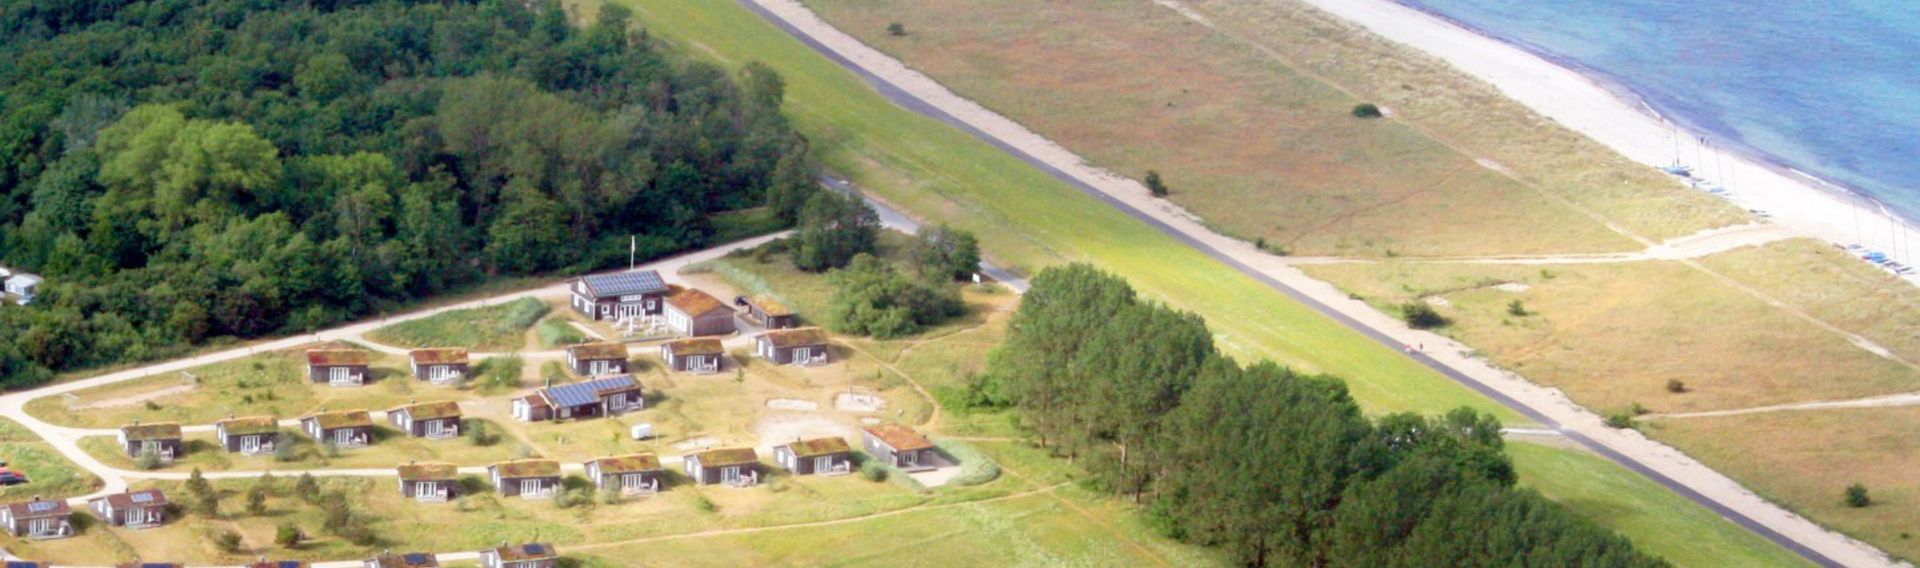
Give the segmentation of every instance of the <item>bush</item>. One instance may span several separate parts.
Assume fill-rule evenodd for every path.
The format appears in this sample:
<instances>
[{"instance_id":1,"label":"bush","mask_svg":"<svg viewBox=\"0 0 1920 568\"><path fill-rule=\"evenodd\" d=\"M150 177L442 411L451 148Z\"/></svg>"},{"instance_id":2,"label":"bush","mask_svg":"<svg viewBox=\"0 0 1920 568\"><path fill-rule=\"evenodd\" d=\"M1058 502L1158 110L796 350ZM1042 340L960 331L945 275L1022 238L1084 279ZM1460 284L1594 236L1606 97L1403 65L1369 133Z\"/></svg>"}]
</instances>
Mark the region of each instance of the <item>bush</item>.
<instances>
[{"instance_id":1,"label":"bush","mask_svg":"<svg viewBox=\"0 0 1920 568\"><path fill-rule=\"evenodd\" d=\"M477 383L481 388L494 388L509 389L518 388L524 365L524 361L517 353L504 356L487 358L481 361L473 373L476 377Z\"/></svg>"},{"instance_id":2,"label":"bush","mask_svg":"<svg viewBox=\"0 0 1920 568\"><path fill-rule=\"evenodd\" d=\"M1000 468L986 454L967 444L953 440L938 440L934 443L940 451L959 462L962 472L947 482L950 486L967 486L983 484L996 479L1000 474Z\"/></svg>"},{"instance_id":3,"label":"bush","mask_svg":"<svg viewBox=\"0 0 1920 568\"><path fill-rule=\"evenodd\" d=\"M222 551L231 554L241 552L242 538L240 534L232 530L227 530L214 535L214 541L217 548Z\"/></svg>"},{"instance_id":4,"label":"bush","mask_svg":"<svg viewBox=\"0 0 1920 568\"><path fill-rule=\"evenodd\" d=\"M302 473L295 483L293 490L293 496L300 499L304 502L311 504L315 502L319 496L319 488L316 478L309 473Z\"/></svg>"},{"instance_id":5,"label":"bush","mask_svg":"<svg viewBox=\"0 0 1920 568\"><path fill-rule=\"evenodd\" d=\"M863 253L854 257L848 266L831 274L828 279L836 288L826 319L829 327L837 332L871 336L877 339L891 339L913 334L926 326L960 314L965 309L954 288L922 282L896 270L890 265L871 255Z\"/></svg>"},{"instance_id":6,"label":"bush","mask_svg":"<svg viewBox=\"0 0 1920 568\"><path fill-rule=\"evenodd\" d=\"M1867 489L1862 483L1854 483L1846 488L1845 495L1845 502L1849 507L1858 508L1863 508L1871 505L1872 502Z\"/></svg>"},{"instance_id":7,"label":"bush","mask_svg":"<svg viewBox=\"0 0 1920 568\"><path fill-rule=\"evenodd\" d=\"M198 466L191 470L188 480L184 483L184 487L190 495L197 496L207 495L212 493L212 489L209 482L205 478L202 471Z\"/></svg>"},{"instance_id":8,"label":"bush","mask_svg":"<svg viewBox=\"0 0 1920 568\"><path fill-rule=\"evenodd\" d=\"M136 460L136 467L141 470L145 470L149 471L158 469L164 465L164 463L157 451L149 449L142 451Z\"/></svg>"},{"instance_id":9,"label":"bush","mask_svg":"<svg viewBox=\"0 0 1920 568\"><path fill-rule=\"evenodd\" d=\"M901 23L896 21L888 24L887 29L889 35L897 37L905 36L907 32L905 26Z\"/></svg>"},{"instance_id":10,"label":"bush","mask_svg":"<svg viewBox=\"0 0 1920 568\"><path fill-rule=\"evenodd\" d=\"M1520 317L1524 317L1532 314L1526 308L1523 301L1517 299L1511 301L1507 307L1507 313L1513 316Z\"/></svg>"},{"instance_id":11,"label":"bush","mask_svg":"<svg viewBox=\"0 0 1920 568\"><path fill-rule=\"evenodd\" d=\"M1632 412L1617 412L1606 417L1605 424L1610 427L1618 429L1630 429L1636 427L1636 421Z\"/></svg>"},{"instance_id":12,"label":"bush","mask_svg":"<svg viewBox=\"0 0 1920 568\"><path fill-rule=\"evenodd\" d=\"M256 484L247 491L246 498L246 509L249 514L255 516L263 516L266 512L267 489L264 485Z\"/></svg>"},{"instance_id":13,"label":"bush","mask_svg":"<svg viewBox=\"0 0 1920 568\"><path fill-rule=\"evenodd\" d=\"M559 347L586 342L587 337L563 318L555 318L541 322L536 330L536 334L541 344L547 347Z\"/></svg>"},{"instance_id":14,"label":"bush","mask_svg":"<svg viewBox=\"0 0 1920 568\"><path fill-rule=\"evenodd\" d=\"M1409 326L1415 329L1431 329L1445 326L1451 323L1450 320L1441 315L1429 304L1418 299L1404 303L1401 307L1402 317Z\"/></svg>"},{"instance_id":15,"label":"bush","mask_svg":"<svg viewBox=\"0 0 1920 568\"><path fill-rule=\"evenodd\" d=\"M887 479L889 472L886 466L876 461L871 461L862 465L860 472L863 478L873 482L883 482Z\"/></svg>"},{"instance_id":16,"label":"bush","mask_svg":"<svg viewBox=\"0 0 1920 568\"><path fill-rule=\"evenodd\" d=\"M284 522L279 524L276 531L275 542L284 548L293 549L298 547L305 537L304 533L294 524L290 522Z\"/></svg>"},{"instance_id":17,"label":"bush","mask_svg":"<svg viewBox=\"0 0 1920 568\"><path fill-rule=\"evenodd\" d=\"M1171 191L1162 179L1160 174L1154 170L1149 170L1144 180L1144 184L1149 190L1152 195L1156 197L1166 197Z\"/></svg>"},{"instance_id":18,"label":"bush","mask_svg":"<svg viewBox=\"0 0 1920 568\"><path fill-rule=\"evenodd\" d=\"M195 513L210 518L218 518L221 514L220 509L219 498L217 493L208 492L208 493L198 495L194 503L193 509Z\"/></svg>"},{"instance_id":19,"label":"bush","mask_svg":"<svg viewBox=\"0 0 1920 568\"><path fill-rule=\"evenodd\" d=\"M528 297L516 300L507 305L507 310L501 321L501 325L504 329L515 330L523 330L531 326L548 313L551 308L547 303L535 298Z\"/></svg>"},{"instance_id":20,"label":"bush","mask_svg":"<svg viewBox=\"0 0 1920 568\"><path fill-rule=\"evenodd\" d=\"M698 510L705 513L713 513L717 512L717 505L703 495L697 495L694 501L694 507Z\"/></svg>"},{"instance_id":21,"label":"bush","mask_svg":"<svg viewBox=\"0 0 1920 568\"><path fill-rule=\"evenodd\" d=\"M462 421L462 426L466 432L466 437L473 446L485 447L493 445L499 441L500 436L488 431L486 422L476 419L466 419Z\"/></svg>"},{"instance_id":22,"label":"bush","mask_svg":"<svg viewBox=\"0 0 1920 568\"><path fill-rule=\"evenodd\" d=\"M1362 103L1355 106L1351 111L1353 116L1364 119L1377 118L1382 117L1383 113L1378 106L1372 103Z\"/></svg>"},{"instance_id":23,"label":"bush","mask_svg":"<svg viewBox=\"0 0 1920 568\"><path fill-rule=\"evenodd\" d=\"M1667 382L1666 389L1668 392L1677 394L1687 392L1688 388L1684 382L1678 379L1672 379Z\"/></svg>"}]
</instances>

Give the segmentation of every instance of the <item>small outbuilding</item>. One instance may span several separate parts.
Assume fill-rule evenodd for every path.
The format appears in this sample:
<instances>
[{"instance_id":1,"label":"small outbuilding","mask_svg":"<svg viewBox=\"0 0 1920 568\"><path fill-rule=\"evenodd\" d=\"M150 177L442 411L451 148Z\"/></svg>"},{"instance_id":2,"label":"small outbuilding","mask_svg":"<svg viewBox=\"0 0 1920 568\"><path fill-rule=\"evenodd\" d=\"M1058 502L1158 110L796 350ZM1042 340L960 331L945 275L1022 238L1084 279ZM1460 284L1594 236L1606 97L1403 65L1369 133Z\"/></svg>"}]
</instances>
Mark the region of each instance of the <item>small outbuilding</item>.
<instances>
[{"instance_id":1,"label":"small outbuilding","mask_svg":"<svg viewBox=\"0 0 1920 568\"><path fill-rule=\"evenodd\" d=\"M609 416L643 408L644 400L640 384L629 375L616 375L577 383L547 387L513 401L511 411L515 418L527 422Z\"/></svg>"},{"instance_id":2,"label":"small outbuilding","mask_svg":"<svg viewBox=\"0 0 1920 568\"><path fill-rule=\"evenodd\" d=\"M814 365L826 363L829 357L828 336L825 331L817 327L798 328L768 331L755 337L755 355L777 364Z\"/></svg>"},{"instance_id":3,"label":"small outbuilding","mask_svg":"<svg viewBox=\"0 0 1920 568\"><path fill-rule=\"evenodd\" d=\"M118 434L118 440L129 457L137 458L147 453L152 453L164 461L170 461L183 453L183 442L182 429L178 423L166 422L142 424L136 420L133 424L121 428Z\"/></svg>"},{"instance_id":4,"label":"small outbuilding","mask_svg":"<svg viewBox=\"0 0 1920 568\"><path fill-rule=\"evenodd\" d=\"M756 452L751 448L720 448L703 451L684 457L684 472L699 485L720 484L729 486L742 487L757 484L758 478L758 460Z\"/></svg>"},{"instance_id":5,"label":"small outbuilding","mask_svg":"<svg viewBox=\"0 0 1920 568\"><path fill-rule=\"evenodd\" d=\"M844 438L838 436L798 440L773 447L774 459L777 464L796 475L807 475L811 474L834 475L850 473L852 469L851 448Z\"/></svg>"},{"instance_id":6,"label":"small outbuilding","mask_svg":"<svg viewBox=\"0 0 1920 568\"><path fill-rule=\"evenodd\" d=\"M435 553L400 553L384 552L365 561L364 568L439 568L440 564Z\"/></svg>"},{"instance_id":7,"label":"small outbuilding","mask_svg":"<svg viewBox=\"0 0 1920 568\"><path fill-rule=\"evenodd\" d=\"M352 448L365 447L371 443L373 435L373 423L369 413L363 410L316 413L302 418L300 422L303 431L318 443L331 444L343 448Z\"/></svg>"},{"instance_id":8,"label":"small outbuilding","mask_svg":"<svg viewBox=\"0 0 1920 568\"><path fill-rule=\"evenodd\" d=\"M864 451L882 463L906 471L931 470L937 466L934 454L934 445L925 437L904 425L890 423L864 427L862 435Z\"/></svg>"},{"instance_id":9,"label":"small outbuilding","mask_svg":"<svg viewBox=\"0 0 1920 568\"><path fill-rule=\"evenodd\" d=\"M584 276L577 279L571 289L571 306L578 312L596 321L638 320L659 315L662 309L662 301L671 290L656 270L636 271Z\"/></svg>"},{"instance_id":10,"label":"small outbuilding","mask_svg":"<svg viewBox=\"0 0 1920 568\"><path fill-rule=\"evenodd\" d=\"M413 499L420 502L444 502L459 496L458 468L450 463L427 462L429 463L411 463L397 466L399 490L402 497Z\"/></svg>"},{"instance_id":11,"label":"small outbuilding","mask_svg":"<svg viewBox=\"0 0 1920 568\"><path fill-rule=\"evenodd\" d=\"M589 377L629 372L629 353L626 344L611 342L593 342L569 346L567 350L567 365L577 374Z\"/></svg>"},{"instance_id":12,"label":"small outbuilding","mask_svg":"<svg viewBox=\"0 0 1920 568\"><path fill-rule=\"evenodd\" d=\"M667 325L678 334L690 337L715 336L735 333L734 310L719 299L701 290L689 288L673 294L666 299L664 314Z\"/></svg>"},{"instance_id":13,"label":"small outbuilding","mask_svg":"<svg viewBox=\"0 0 1920 568\"><path fill-rule=\"evenodd\" d=\"M277 419L270 416L253 416L255 417L232 418L215 423L217 440L226 451L249 455L270 454L279 440L280 432Z\"/></svg>"},{"instance_id":14,"label":"small outbuilding","mask_svg":"<svg viewBox=\"0 0 1920 568\"><path fill-rule=\"evenodd\" d=\"M17 303L23 305L29 303L37 296L40 287L44 280L39 276L33 274L21 272L14 272L4 278L4 292L15 297Z\"/></svg>"},{"instance_id":15,"label":"small outbuilding","mask_svg":"<svg viewBox=\"0 0 1920 568\"><path fill-rule=\"evenodd\" d=\"M617 488L625 495L650 494L658 492L663 471L657 456L649 453L641 453L621 456L605 457L586 462L584 466L587 477L592 480L597 490Z\"/></svg>"},{"instance_id":16,"label":"small outbuilding","mask_svg":"<svg viewBox=\"0 0 1920 568\"><path fill-rule=\"evenodd\" d=\"M94 516L103 520L112 526L121 526L138 529L158 526L164 523L166 518L167 501L162 491L155 489L113 494L89 500L89 508Z\"/></svg>"},{"instance_id":17,"label":"small outbuilding","mask_svg":"<svg viewBox=\"0 0 1920 568\"><path fill-rule=\"evenodd\" d=\"M555 568L560 557L557 552L551 545L538 543L529 543L515 546L502 545L496 548L480 551L482 568Z\"/></svg>"},{"instance_id":18,"label":"small outbuilding","mask_svg":"<svg viewBox=\"0 0 1920 568\"><path fill-rule=\"evenodd\" d=\"M528 499L551 498L560 485L561 468L557 462L544 459L524 459L494 464L488 468L490 481L503 496L517 496Z\"/></svg>"},{"instance_id":19,"label":"small outbuilding","mask_svg":"<svg viewBox=\"0 0 1920 568\"><path fill-rule=\"evenodd\" d=\"M461 348L429 348L409 351L409 359L415 379L428 381L434 384L446 384L465 379L470 371L468 350Z\"/></svg>"},{"instance_id":20,"label":"small outbuilding","mask_svg":"<svg viewBox=\"0 0 1920 568\"><path fill-rule=\"evenodd\" d=\"M769 330L787 329L797 327L797 317L786 305L770 295L757 295L744 299L745 317L749 320Z\"/></svg>"},{"instance_id":21,"label":"small outbuilding","mask_svg":"<svg viewBox=\"0 0 1920 568\"><path fill-rule=\"evenodd\" d=\"M70 521L71 509L64 500L47 500L36 496L30 501L11 503L0 509L0 523L5 526L8 534L18 538L37 539L61 538L71 536L73 531Z\"/></svg>"},{"instance_id":22,"label":"small outbuilding","mask_svg":"<svg viewBox=\"0 0 1920 568\"><path fill-rule=\"evenodd\" d=\"M367 351L355 349L313 349L306 352L308 362L309 378L312 383L323 383L333 386L359 386L364 384L370 375L370 357Z\"/></svg>"},{"instance_id":23,"label":"small outbuilding","mask_svg":"<svg viewBox=\"0 0 1920 568\"><path fill-rule=\"evenodd\" d=\"M724 348L720 340L711 338L692 338L667 342L661 346L661 355L667 366L672 370L700 374L717 373L721 368L721 360L724 354Z\"/></svg>"},{"instance_id":24,"label":"small outbuilding","mask_svg":"<svg viewBox=\"0 0 1920 568\"><path fill-rule=\"evenodd\" d=\"M411 437L437 439L455 438L461 435L461 423L463 416L460 406L455 401L440 401L442 402L413 403L388 410L386 416L391 424Z\"/></svg>"}]
</instances>

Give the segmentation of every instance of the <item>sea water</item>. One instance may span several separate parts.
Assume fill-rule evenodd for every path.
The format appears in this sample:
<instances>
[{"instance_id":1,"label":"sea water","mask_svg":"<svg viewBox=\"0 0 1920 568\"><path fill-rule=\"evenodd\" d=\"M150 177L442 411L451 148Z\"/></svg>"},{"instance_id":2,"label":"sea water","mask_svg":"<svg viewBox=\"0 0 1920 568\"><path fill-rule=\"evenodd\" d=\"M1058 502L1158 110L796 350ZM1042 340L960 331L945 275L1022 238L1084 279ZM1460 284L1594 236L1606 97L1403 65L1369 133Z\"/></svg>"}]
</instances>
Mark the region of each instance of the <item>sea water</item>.
<instances>
[{"instance_id":1,"label":"sea water","mask_svg":"<svg viewBox=\"0 0 1920 568\"><path fill-rule=\"evenodd\" d=\"M1631 92L1665 117L1717 147L1746 153L1829 180L1882 202L1909 219L1920 218L1920 0L1400 0L1404 3L1530 50ZM1717 177L1713 156L1675 156L1705 176L1733 186L1739 181Z\"/></svg>"}]
</instances>

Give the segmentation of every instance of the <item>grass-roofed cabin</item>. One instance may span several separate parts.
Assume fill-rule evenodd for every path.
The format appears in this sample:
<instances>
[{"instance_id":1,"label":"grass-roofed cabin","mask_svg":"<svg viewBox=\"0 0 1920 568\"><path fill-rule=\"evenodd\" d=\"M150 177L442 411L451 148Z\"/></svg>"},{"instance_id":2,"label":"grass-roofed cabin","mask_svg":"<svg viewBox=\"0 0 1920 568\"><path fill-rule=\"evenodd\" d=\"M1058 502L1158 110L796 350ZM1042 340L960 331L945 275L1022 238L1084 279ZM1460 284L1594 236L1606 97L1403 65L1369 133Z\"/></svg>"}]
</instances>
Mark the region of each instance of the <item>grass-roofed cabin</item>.
<instances>
[{"instance_id":1,"label":"grass-roofed cabin","mask_svg":"<svg viewBox=\"0 0 1920 568\"><path fill-rule=\"evenodd\" d=\"M94 516L105 521L110 525L139 529L158 526L165 522L168 502L163 492L157 489L118 493L90 499L88 505Z\"/></svg>"},{"instance_id":2,"label":"grass-roofed cabin","mask_svg":"<svg viewBox=\"0 0 1920 568\"><path fill-rule=\"evenodd\" d=\"M629 353L626 344L610 342L593 342L569 346L567 350L567 365L576 374L589 377L629 372Z\"/></svg>"},{"instance_id":3,"label":"grass-roofed cabin","mask_svg":"<svg viewBox=\"0 0 1920 568\"><path fill-rule=\"evenodd\" d=\"M215 427L217 440L226 451L250 455L271 454L279 440L280 432L277 419L270 416L255 416L251 417L233 418L216 422Z\"/></svg>"},{"instance_id":4,"label":"grass-roofed cabin","mask_svg":"<svg viewBox=\"0 0 1920 568\"><path fill-rule=\"evenodd\" d=\"M864 427L862 435L865 452L887 465L906 471L915 471L937 468L934 451L934 444L928 439L907 426L899 424L881 424Z\"/></svg>"},{"instance_id":5,"label":"grass-roofed cabin","mask_svg":"<svg viewBox=\"0 0 1920 568\"><path fill-rule=\"evenodd\" d=\"M414 403L389 409L386 415L391 424L411 437L437 439L456 438L462 433L460 427L463 414L457 402L451 401Z\"/></svg>"},{"instance_id":6,"label":"grass-roofed cabin","mask_svg":"<svg viewBox=\"0 0 1920 568\"><path fill-rule=\"evenodd\" d=\"M745 315L747 319L764 328L770 330L789 329L797 326L798 318L786 305L770 295L756 295L744 300Z\"/></svg>"},{"instance_id":7,"label":"grass-roofed cabin","mask_svg":"<svg viewBox=\"0 0 1920 568\"><path fill-rule=\"evenodd\" d=\"M145 424L136 421L132 424L121 428L117 439L129 457L137 458L150 452L165 461L170 461L183 453L183 442L182 430L179 424L168 422Z\"/></svg>"},{"instance_id":8,"label":"grass-roofed cabin","mask_svg":"<svg viewBox=\"0 0 1920 568\"><path fill-rule=\"evenodd\" d=\"M558 564L559 556L557 552L551 545L539 543L529 543L515 546L506 545L486 550L480 551L481 565L485 568L552 568Z\"/></svg>"},{"instance_id":9,"label":"grass-roofed cabin","mask_svg":"<svg viewBox=\"0 0 1920 568\"><path fill-rule=\"evenodd\" d=\"M398 553L385 552L367 560L365 564L366 568L437 568L441 566L435 554L429 553Z\"/></svg>"},{"instance_id":10,"label":"grass-roofed cabin","mask_svg":"<svg viewBox=\"0 0 1920 568\"><path fill-rule=\"evenodd\" d=\"M685 473L697 483L702 485L719 484L738 487L756 485L759 477L757 453L751 448L719 448L700 452L687 456L684 461Z\"/></svg>"},{"instance_id":11,"label":"grass-roofed cabin","mask_svg":"<svg viewBox=\"0 0 1920 568\"><path fill-rule=\"evenodd\" d=\"M719 299L703 291L689 288L675 293L666 299L665 319L668 326L681 336L693 337L727 335L735 332L734 310Z\"/></svg>"},{"instance_id":12,"label":"grass-roofed cabin","mask_svg":"<svg viewBox=\"0 0 1920 568\"><path fill-rule=\"evenodd\" d=\"M0 509L0 524L4 524L8 533L14 537L32 539L47 539L68 537L74 533L70 521L71 509L64 500L49 500L36 497L30 501L11 503Z\"/></svg>"},{"instance_id":13,"label":"grass-roofed cabin","mask_svg":"<svg viewBox=\"0 0 1920 568\"><path fill-rule=\"evenodd\" d=\"M544 459L525 459L497 463L488 467L490 481L503 496L517 496L530 499L539 498L551 498L560 485L561 468L557 462Z\"/></svg>"},{"instance_id":14,"label":"grass-roofed cabin","mask_svg":"<svg viewBox=\"0 0 1920 568\"><path fill-rule=\"evenodd\" d=\"M661 302L671 290L656 270L637 271L584 276L576 280L571 291L571 306L578 312L596 321L636 320L659 315L662 309Z\"/></svg>"},{"instance_id":15,"label":"grass-roofed cabin","mask_svg":"<svg viewBox=\"0 0 1920 568\"><path fill-rule=\"evenodd\" d=\"M657 492L661 486L662 467L655 454L643 453L621 456L605 457L589 461L584 464L586 475L594 484L597 489L603 491L615 487L625 495L649 494Z\"/></svg>"},{"instance_id":16,"label":"grass-roofed cabin","mask_svg":"<svg viewBox=\"0 0 1920 568\"><path fill-rule=\"evenodd\" d=\"M851 448L844 438L838 436L798 440L773 447L774 461L780 466L797 475L808 475L813 474L832 475L845 474L852 471Z\"/></svg>"},{"instance_id":17,"label":"grass-roofed cabin","mask_svg":"<svg viewBox=\"0 0 1920 568\"><path fill-rule=\"evenodd\" d=\"M828 336L825 331L817 327L800 328L768 331L755 337L755 355L777 364L815 365L827 363L829 357Z\"/></svg>"},{"instance_id":18,"label":"grass-roofed cabin","mask_svg":"<svg viewBox=\"0 0 1920 568\"><path fill-rule=\"evenodd\" d=\"M307 352L309 378L312 383L322 383L334 386L359 386L364 384L370 376L370 356L367 351L355 349L314 349Z\"/></svg>"},{"instance_id":19,"label":"grass-roofed cabin","mask_svg":"<svg viewBox=\"0 0 1920 568\"><path fill-rule=\"evenodd\" d=\"M369 413L363 410L351 410L316 413L302 418L300 422L303 431L318 443L329 444L343 448L353 448L364 447L370 444L373 438L373 423Z\"/></svg>"},{"instance_id":20,"label":"grass-roofed cabin","mask_svg":"<svg viewBox=\"0 0 1920 568\"><path fill-rule=\"evenodd\" d=\"M424 380L436 384L445 384L465 379L470 370L468 350L463 348L428 348L409 351L409 359L413 374L417 380Z\"/></svg>"},{"instance_id":21,"label":"grass-roofed cabin","mask_svg":"<svg viewBox=\"0 0 1920 568\"><path fill-rule=\"evenodd\" d=\"M644 402L641 386L630 375L618 375L577 383L543 388L513 401L511 411L515 418L527 422L584 418L613 415L643 408Z\"/></svg>"},{"instance_id":22,"label":"grass-roofed cabin","mask_svg":"<svg viewBox=\"0 0 1920 568\"><path fill-rule=\"evenodd\" d=\"M661 346L661 357L671 370L701 374L717 373L722 367L721 360L724 354L724 348L720 340L709 338L693 338L668 342Z\"/></svg>"},{"instance_id":23,"label":"grass-roofed cabin","mask_svg":"<svg viewBox=\"0 0 1920 568\"><path fill-rule=\"evenodd\" d=\"M459 496L458 468L451 463L426 462L401 465L397 467L399 490L402 497L413 499L420 502L444 502Z\"/></svg>"}]
</instances>

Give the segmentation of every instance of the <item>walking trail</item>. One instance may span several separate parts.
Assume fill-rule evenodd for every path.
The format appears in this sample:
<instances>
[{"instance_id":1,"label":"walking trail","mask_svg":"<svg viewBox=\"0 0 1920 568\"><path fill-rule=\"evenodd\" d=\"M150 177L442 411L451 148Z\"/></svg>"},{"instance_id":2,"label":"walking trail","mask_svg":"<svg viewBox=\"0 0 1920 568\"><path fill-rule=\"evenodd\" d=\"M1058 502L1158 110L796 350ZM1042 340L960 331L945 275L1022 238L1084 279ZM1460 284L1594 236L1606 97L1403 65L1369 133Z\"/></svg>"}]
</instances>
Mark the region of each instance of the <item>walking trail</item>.
<instances>
[{"instance_id":1,"label":"walking trail","mask_svg":"<svg viewBox=\"0 0 1920 568\"><path fill-rule=\"evenodd\" d=\"M1323 282L1311 279L1279 257L1263 253L1250 244L1211 232L1193 215L1152 195L1136 181L1093 166L1089 161L1010 120L952 92L935 81L831 26L796 0L738 0L744 5L874 84L877 90L904 108L936 118L972 134L1256 278L1380 342L1395 346L1421 344L1438 347L1408 356L1561 432L1595 451L1788 548L1822 564L1854 566L1897 566L1885 554L1866 544L1824 528L1752 493L1735 481L1676 450L1632 431L1606 427L1601 417L1571 401L1560 391L1536 385L1517 375L1468 356L1470 348L1437 334L1412 329ZM1670 254L1654 242L1644 255Z\"/></svg>"}]
</instances>

